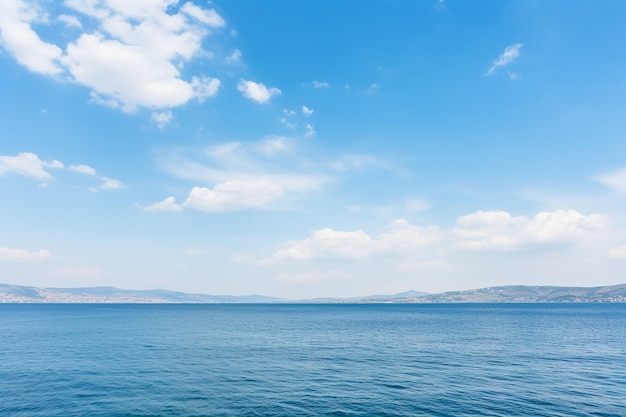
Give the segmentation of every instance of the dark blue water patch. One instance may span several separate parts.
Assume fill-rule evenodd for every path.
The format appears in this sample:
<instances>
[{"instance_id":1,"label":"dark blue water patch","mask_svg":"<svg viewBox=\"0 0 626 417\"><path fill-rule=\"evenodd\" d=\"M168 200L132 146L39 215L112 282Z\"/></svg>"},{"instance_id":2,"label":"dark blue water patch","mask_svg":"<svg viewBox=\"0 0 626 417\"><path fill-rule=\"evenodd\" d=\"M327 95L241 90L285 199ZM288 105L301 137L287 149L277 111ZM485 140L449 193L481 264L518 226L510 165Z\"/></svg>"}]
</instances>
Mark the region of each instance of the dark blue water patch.
<instances>
[{"instance_id":1,"label":"dark blue water patch","mask_svg":"<svg viewBox=\"0 0 626 417\"><path fill-rule=\"evenodd\" d=\"M293 415L398 416L429 415L532 416L626 416L626 304L474 304L412 305L0 305L0 415L31 416L96 416Z\"/></svg>"}]
</instances>

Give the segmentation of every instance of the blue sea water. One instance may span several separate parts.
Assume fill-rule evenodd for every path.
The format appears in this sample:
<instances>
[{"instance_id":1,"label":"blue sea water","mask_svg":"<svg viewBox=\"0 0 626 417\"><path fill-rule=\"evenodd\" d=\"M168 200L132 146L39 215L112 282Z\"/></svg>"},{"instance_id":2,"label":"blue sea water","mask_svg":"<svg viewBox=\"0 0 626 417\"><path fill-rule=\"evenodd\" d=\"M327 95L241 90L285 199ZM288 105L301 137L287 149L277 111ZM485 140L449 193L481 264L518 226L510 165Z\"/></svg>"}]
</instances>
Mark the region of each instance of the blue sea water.
<instances>
[{"instance_id":1,"label":"blue sea water","mask_svg":"<svg viewBox=\"0 0 626 417\"><path fill-rule=\"evenodd\" d=\"M390 305L14 305L0 305L0 416L450 416L626 416L626 304L500 304Z\"/></svg>"}]
</instances>

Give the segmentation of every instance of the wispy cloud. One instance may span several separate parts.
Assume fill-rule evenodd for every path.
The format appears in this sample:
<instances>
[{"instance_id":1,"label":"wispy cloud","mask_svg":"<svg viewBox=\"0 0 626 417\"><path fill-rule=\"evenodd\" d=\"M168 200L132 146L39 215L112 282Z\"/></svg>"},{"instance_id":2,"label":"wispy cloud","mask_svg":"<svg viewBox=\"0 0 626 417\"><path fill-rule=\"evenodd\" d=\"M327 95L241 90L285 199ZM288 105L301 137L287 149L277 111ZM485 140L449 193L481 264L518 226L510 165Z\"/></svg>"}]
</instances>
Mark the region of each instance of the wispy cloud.
<instances>
[{"instance_id":1,"label":"wispy cloud","mask_svg":"<svg viewBox=\"0 0 626 417\"><path fill-rule=\"evenodd\" d=\"M22 249L9 248L5 247L0 247L0 261L30 261L47 259L53 257L50 251L46 249L42 249L37 251L29 251Z\"/></svg>"},{"instance_id":2,"label":"wispy cloud","mask_svg":"<svg viewBox=\"0 0 626 417\"><path fill-rule=\"evenodd\" d=\"M240 50L236 49L226 58L226 62L231 63L235 63L240 61L242 57L242 54Z\"/></svg>"},{"instance_id":3,"label":"wispy cloud","mask_svg":"<svg viewBox=\"0 0 626 417\"><path fill-rule=\"evenodd\" d=\"M238 83L237 88L243 95L245 97L253 101L260 103L268 103L273 96L282 94L281 90L277 88L273 87L266 87L264 84L246 80L242 80Z\"/></svg>"},{"instance_id":4,"label":"wispy cloud","mask_svg":"<svg viewBox=\"0 0 626 417\"><path fill-rule=\"evenodd\" d=\"M488 76L492 75L497 72L501 68L509 65L518 58L520 54L520 50L524 44L520 43L515 43L517 44L510 45L505 48L503 53L496 59L493 62L486 74ZM509 76L513 79L518 78L518 74L513 73L509 73Z\"/></svg>"},{"instance_id":5,"label":"wispy cloud","mask_svg":"<svg viewBox=\"0 0 626 417\"><path fill-rule=\"evenodd\" d=\"M608 187L620 192L626 192L626 168L608 174L595 177L594 180L603 184Z\"/></svg>"},{"instance_id":6,"label":"wispy cloud","mask_svg":"<svg viewBox=\"0 0 626 417\"><path fill-rule=\"evenodd\" d=\"M28 152L24 152L14 156L0 155L0 176L9 173L14 173L28 177L40 181L47 181L55 179L46 169L55 169L60 170L66 168L64 164L58 160L48 161L41 160L36 154ZM102 180L103 184L100 188L104 190L123 188L123 185L121 181L102 176L98 176L96 170L88 165L80 164L67 166L67 170L73 172L85 175L96 177ZM45 182L39 186L48 186Z\"/></svg>"},{"instance_id":7,"label":"wispy cloud","mask_svg":"<svg viewBox=\"0 0 626 417\"><path fill-rule=\"evenodd\" d=\"M317 89L321 89L328 88L330 87L329 83L324 81L317 81L317 80L312 82L313 87Z\"/></svg>"}]
</instances>

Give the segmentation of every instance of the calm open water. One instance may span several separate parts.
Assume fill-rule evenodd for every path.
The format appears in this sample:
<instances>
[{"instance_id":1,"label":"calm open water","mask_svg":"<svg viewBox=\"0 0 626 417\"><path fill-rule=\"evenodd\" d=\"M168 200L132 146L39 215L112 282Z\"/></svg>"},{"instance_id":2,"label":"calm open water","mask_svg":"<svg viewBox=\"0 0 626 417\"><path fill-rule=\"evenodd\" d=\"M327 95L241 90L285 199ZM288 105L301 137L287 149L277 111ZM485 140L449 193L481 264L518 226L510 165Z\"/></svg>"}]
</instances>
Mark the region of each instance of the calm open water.
<instances>
[{"instance_id":1,"label":"calm open water","mask_svg":"<svg viewBox=\"0 0 626 417\"><path fill-rule=\"evenodd\" d=\"M0 416L326 416L626 416L626 304L454 304L450 305L0 305Z\"/></svg>"}]
</instances>

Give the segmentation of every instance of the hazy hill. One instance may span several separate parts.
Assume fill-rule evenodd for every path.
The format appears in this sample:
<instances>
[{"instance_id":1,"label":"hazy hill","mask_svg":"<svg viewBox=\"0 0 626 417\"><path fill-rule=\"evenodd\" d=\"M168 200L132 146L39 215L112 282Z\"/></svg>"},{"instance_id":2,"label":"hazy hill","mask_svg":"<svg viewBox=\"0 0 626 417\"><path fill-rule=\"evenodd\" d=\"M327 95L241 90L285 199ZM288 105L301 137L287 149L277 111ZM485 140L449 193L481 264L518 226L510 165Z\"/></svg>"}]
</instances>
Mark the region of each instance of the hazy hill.
<instances>
[{"instance_id":1,"label":"hazy hill","mask_svg":"<svg viewBox=\"0 0 626 417\"><path fill-rule=\"evenodd\" d=\"M377 295L354 298L321 298L309 300L293 300L255 295L243 296L193 294L166 290L127 290L111 287L61 288L45 288L0 284L0 302L19 303L274 303L297 302L324 303L439 303L496 302L500 303L523 302L626 302L626 284L597 287L565 287L543 286L502 286L434 294L412 291L391 295Z\"/></svg>"}]
</instances>

